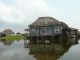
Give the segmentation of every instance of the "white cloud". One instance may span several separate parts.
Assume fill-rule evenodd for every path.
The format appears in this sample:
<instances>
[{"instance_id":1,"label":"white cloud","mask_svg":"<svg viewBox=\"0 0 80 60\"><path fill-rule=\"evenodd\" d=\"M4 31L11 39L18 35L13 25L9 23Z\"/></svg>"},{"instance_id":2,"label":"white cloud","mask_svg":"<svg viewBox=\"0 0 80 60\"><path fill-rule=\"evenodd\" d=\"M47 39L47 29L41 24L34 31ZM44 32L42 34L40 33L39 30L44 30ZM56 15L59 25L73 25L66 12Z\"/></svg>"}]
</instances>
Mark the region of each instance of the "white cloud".
<instances>
[{"instance_id":1,"label":"white cloud","mask_svg":"<svg viewBox=\"0 0 80 60\"><path fill-rule=\"evenodd\" d=\"M30 20L31 21L33 20L34 17L39 17L39 16L52 16L55 15L55 12L57 12L52 8L49 7L48 4L44 0L34 0L34 1L33 0L15 0L15 5L14 6L20 11L21 11L22 15L24 16L27 17L25 18L27 22L27 20ZM27 18L27 19L26 18Z\"/></svg>"},{"instance_id":2,"label":"white cloud","mask_svg":"<svg viewBox=\"0 0 80 60\"><path fill-rule=\"evenodd\" d=\"M10 23L15 24L19 24L21 27L21 24L23 29L23 25L26 29L25 24L27 26L29 24L34 21L37 17L42 16L55 16L56 12L55 9L52 8L48 6L48 4L43 0L14 0L14 2L11 6L7 5L4 3L0 1L0 20L1 18L4 22L8 23L12 24Z\"/></svg>"},{"instance_id":3,"label":"white cloud","mask_svg":"<svg viewBox=\"0 0 80 60\"><path fill-rule=\"evenodd\" d=\"M14 23L16 19L14 19L16 18L12 16L15 14L12 13L16 13L17 15L16 10L17 12L16 8L14 11L14 8L11 7L6 5L7 4L5 4L1 2L0 3L0 17L4 22L11 23L13 22Z\"/></svg>"}]
</instances>

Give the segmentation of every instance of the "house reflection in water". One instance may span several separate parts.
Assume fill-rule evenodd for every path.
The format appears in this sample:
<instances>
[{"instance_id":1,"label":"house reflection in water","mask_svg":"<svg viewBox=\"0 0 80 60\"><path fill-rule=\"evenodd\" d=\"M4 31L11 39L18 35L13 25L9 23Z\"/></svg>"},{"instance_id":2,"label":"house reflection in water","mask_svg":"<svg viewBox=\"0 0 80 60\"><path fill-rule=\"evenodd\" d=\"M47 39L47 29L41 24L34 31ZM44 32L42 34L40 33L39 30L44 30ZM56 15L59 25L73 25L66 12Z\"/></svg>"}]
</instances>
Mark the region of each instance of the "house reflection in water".
<instances>
[{"instance_id":1,"label":"house reflection in water","mask_svg":"<svg viewBox=\"0 0 80 60\"><path fill-rule=\"evenodd\" d=\"M64 56L64 52L65 54L73 44L77 44L79 42L74 41L73 43L69 44L67 43L69 42L63 42L59 43L55 42L52 44L29 44L29 51L30 49L29 55L33 55L35 59L36 58L38 60L55 60L59 59L63 54ZM65 38L65 40L66 40L66 39ZM72 40L73 40L73 39L72 38ZM74 40L75 40L75 39L74 38Z\"/></svg>"},{"instance_id":2,"label":"house reflection in water","mask_svg":"<svg viewBox=\"0 0 80 60\"><path fill-rule=\"evenodd\" d=\"M0 40L5 46L10 45L14 42L14 40L10 40L2 39Z\"/></svg>"}]
</instances>

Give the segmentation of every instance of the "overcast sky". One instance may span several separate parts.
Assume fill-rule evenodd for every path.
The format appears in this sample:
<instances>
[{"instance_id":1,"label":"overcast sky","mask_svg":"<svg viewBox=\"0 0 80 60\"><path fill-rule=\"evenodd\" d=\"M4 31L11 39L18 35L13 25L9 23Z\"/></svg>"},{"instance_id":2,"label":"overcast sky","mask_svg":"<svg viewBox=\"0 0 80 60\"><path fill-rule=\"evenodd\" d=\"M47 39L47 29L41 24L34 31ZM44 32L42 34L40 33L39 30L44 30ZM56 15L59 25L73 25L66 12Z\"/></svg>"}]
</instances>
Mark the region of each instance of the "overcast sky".
<instances>
[{"instance_id":1,"label":"overcast sky","mask_svg":"<svg viewBox=\"0 0 80 60\"><path fill-rule=\"evenodd\" d=\"M45 16L50 16L55 18L66 23L67 24L71 27L74 27L80 29L80 0L0 0L0 31L3 31L4 29L8 29L10 28L16 32L24 32L24 29L28 27L27 26L37 19L38 17Z\"/></svg>"}]
</instances>

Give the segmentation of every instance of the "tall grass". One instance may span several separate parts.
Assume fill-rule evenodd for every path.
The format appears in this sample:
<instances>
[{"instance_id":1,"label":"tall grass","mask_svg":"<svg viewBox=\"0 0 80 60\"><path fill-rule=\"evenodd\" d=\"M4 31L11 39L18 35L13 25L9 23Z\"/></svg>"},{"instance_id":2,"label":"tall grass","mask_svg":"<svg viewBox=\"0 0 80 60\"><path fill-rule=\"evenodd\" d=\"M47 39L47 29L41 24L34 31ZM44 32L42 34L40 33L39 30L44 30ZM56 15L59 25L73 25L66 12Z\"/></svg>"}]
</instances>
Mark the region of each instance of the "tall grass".
<instances>
[{"instance_id":1,"label":"tall grass","mask_svg":"<svg viewBox=\"0 0 80 60\"><path fill-rule=\"evenodd\" d=\"M0 38L1 39L12 40L19 40L24 39L24 36L20 35L9 35L11 36L1 37Z\"/></svg>"}]
</instances>

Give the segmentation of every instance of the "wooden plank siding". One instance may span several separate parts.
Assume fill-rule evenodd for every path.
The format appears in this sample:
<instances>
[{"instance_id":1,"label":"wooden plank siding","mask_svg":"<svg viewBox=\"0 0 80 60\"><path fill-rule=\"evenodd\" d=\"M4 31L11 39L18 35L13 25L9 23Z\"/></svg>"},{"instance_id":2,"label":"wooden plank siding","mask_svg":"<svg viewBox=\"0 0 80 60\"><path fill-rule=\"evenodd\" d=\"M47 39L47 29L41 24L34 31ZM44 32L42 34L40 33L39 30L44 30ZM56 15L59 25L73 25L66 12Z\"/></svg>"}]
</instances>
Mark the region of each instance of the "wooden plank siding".
<instances>
[{"instance_id":1,"label":"wooden plank siding","mask_svg":"<svg viewBox=\"0 0 80 60\"><path fill-rule=\"evenodd\" d=\"M28 28L30 29L30 36L53 36L57 34L61 34L62 33L60 28L62 27L58 27L54 26L52 27L32 27ZM55 31L55 29L56 29L56 30Z\"/></svg>"}]
</instances>

